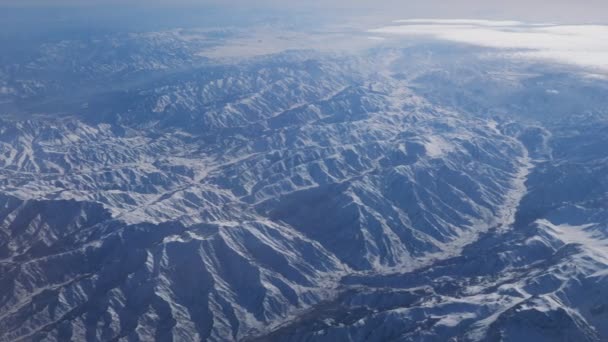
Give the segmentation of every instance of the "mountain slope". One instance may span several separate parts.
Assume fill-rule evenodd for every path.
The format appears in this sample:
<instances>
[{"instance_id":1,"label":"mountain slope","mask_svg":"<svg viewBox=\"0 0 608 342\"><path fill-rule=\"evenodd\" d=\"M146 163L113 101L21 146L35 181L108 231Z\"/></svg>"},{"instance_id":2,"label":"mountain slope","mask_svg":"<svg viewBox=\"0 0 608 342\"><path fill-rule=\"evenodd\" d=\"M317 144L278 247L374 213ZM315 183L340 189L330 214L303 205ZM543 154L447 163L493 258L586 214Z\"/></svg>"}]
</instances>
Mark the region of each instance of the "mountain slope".
<instances>
[{"instance_id":1,"label":"mountain slope","mask_svg":"<svg viewBox=\"0 0 608 342\"><path fill-rule=\"evenodd\" d=\"M227 63L187 57L202 46L181 41L175 32L144 38L115 36L114 44L155 56L148 62L111 53L85 60L67 54L69 41L52 48L54 59L31 62L30 77L45 85L49 75L35 73L60 59L73 62L53 64L56 72L71 72L75 80L88 80L87 90L65 100L55 96L80 86L67 81L55 88L46 86L18 101L7 94L10 103L28 113L6 112L0 123L0 341L59 340L122 341L173 340L475 340L566 339L596 341L605 339L606 239L605 121L601 103L590 104L587 124L567 112L583 105L566 106L574 99L590 99L584 88L603 89L605 83L590 81L562 99L522 101L525 86L550 87L569 80L560 73L542 68L543 77L525 74L537 66L475 58L477 50L456 49L446 56L442 46L379 49L353 55L297 51ZM60 113L36 111L49 102ZM528 114L555 109L555 117ZM102 74L123 86L108 86ZM411 59L419 54L443 58ZM19 104L30 95L31 108ZM499 76L519 70L506 81Z\"/></svg>"}]
</instances>

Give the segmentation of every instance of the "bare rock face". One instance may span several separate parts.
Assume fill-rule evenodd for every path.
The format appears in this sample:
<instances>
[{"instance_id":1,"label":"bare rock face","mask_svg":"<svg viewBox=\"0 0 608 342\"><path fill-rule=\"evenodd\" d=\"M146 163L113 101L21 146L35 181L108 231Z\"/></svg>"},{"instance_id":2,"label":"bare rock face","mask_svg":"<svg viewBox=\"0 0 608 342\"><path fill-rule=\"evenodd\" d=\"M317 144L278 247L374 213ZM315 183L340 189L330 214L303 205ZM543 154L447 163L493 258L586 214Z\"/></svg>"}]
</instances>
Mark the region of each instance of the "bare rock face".
<instances>
[{"instance_id":1,"label":"bare rock face","mask_svg":"<svg viewBox=\"0 0 608 342\"><path fill-rule=\"evenodd\" d=\"M188 55L197 47L161 33L154 39L116 36L113 44L138 44L135 50L155 57L147 61L104 55L81 67L55 61L77 57L65 55L74 48L47 46L51 57L29 62L30 76L50 65L80 81L86 73L102 90L93 95L74 92L74 98L54 104L70 114L2 115L0 128L0 341L186 341L199 340L382 341L493 340L516 341L601 341L608 338L608 275L606 135L605 112L597 111L587 120L573 120L575 114L557 110L570 100L585 98L584 89L607 89L603 81L589 80L560 101L523 101L520 83L535 89L564 81L555 70L542 69L543 77L523 73L536 66L483 60L473 74L466 64L472 52L460 51L448 65L440 60L417 65L411 50L383 49L356 56L293 52L222 65ZM60 92L79 87L77 83L52 84L40 74L36 87L4 94L3 111L29 99L32 112ZM520 77L504 82L490 75L521 67ZM108 78L134 87L120 90L103 88ZM528 115L536 109L555 110L556 116ZM482 81L495 87L491 92L472 86ZM4 84L17 84L6 73Z\"/></svg>"}]
</instances>

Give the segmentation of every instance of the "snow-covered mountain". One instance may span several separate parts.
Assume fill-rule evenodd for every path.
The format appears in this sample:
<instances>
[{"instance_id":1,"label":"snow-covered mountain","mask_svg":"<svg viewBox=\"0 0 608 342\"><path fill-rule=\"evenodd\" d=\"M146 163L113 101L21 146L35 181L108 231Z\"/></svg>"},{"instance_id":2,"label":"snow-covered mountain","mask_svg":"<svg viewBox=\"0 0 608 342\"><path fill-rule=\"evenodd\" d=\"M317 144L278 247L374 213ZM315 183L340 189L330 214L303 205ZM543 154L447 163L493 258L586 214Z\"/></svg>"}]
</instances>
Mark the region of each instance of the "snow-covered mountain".
<instances>
[{"instance_id":1,"label":"snow-covered mountain","mask_svg":"<svg viewBox=\"0 0 608 342\"><path fill-rule=\"evenodd\" d=\"M380 47L355 53L292 51L243 59L211 60L198 53L229 33L213 31L173 31L160 33L121 35L45 44L40 55L1 68L0 76L0 341L301 340L367 341L528 340L604 341L608 339L608 216L607 81L570 68L515 61L476 48L440 43Z\"/></svg>"}]
</instances>

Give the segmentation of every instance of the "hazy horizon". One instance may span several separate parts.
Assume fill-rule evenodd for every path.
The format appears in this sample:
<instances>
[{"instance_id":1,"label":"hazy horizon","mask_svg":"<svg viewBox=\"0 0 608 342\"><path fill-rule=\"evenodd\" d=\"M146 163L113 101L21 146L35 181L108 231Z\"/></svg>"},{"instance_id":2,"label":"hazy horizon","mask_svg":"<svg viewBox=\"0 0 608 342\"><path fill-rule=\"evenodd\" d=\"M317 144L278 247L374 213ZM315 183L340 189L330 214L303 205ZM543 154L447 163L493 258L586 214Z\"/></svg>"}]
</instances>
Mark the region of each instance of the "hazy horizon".
<instances>
[{"instance_id":1,"label":"hazy horizon","mask_svg":"<svg viewBox=\"0 0 608 342\"><path fill-rule=\"evenodd\" d=\"M534 22L545 21L560 23L608 23L608 1L589 0L573 2L561 0L557 1L537 0L530 1L518 0L506 2L499 1L463 0L449 2L433 0L423 2L386 0L376 1L355 1L333 0L325 1L315 0L304 3L271 0L255 1L233 0L227 1L205 0L180 0L176 1L160 0L149 1L137 0L118 1L114 0L103 1L95 0L85 2L72 0L47 1L41 0L1 0L0 6L5 8L36 9L58 8L82 10L104 8L119 16L122 10L142 10L146 11L164 9L170 9L178 11L168 15L178 15L180 9L185 11L185 8L202 8L211 6L228 11L249 11L254 10L291 11L327 11L333 15L339 15L345 11L362 13L368 15L384 15L397 18L417 18L421 17L477 19L509 19ZM99 15L108 15L102 11Z\"/></svg>"}]
</instances>

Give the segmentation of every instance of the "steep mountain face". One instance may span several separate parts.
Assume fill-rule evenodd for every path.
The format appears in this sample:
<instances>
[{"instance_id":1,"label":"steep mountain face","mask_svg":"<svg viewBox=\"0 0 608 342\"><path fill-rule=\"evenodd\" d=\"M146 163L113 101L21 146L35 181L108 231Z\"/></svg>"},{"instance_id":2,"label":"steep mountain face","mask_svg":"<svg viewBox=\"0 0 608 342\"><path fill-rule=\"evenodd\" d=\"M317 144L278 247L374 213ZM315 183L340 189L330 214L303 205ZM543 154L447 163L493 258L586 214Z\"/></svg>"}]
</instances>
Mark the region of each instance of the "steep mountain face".
<instances>
[{"instance_id":1,"label":"steep mountain face","mask_svg":"<svg viewBox=\"0 0 608 342\"><path fill-rule=\"evenodd\" d=\"M271 333L255 340L354 340L383 341L387 340L418 341L452 340L463 341L509 341L528 340L605 341L608 313L606 309L608 232L606 228L606 194L605 149L593 151L591 147L604 142L604 135L598 135L606 126L597 124L587 132L571 136L571 125L552 125L555 132L548 147L553 148L552 159L536 161L538 165L527 179L528 191L520 203L517 218L512 228L491 230L466 248L459 255L410 272L378 275L350 275L342 279L341 296L325 302ZM594 185L593 189L583 186L588 182ZM573 138L579 142L572 145Z\"/></svg>"},{"instance_id":2,"label":"steep mountain face","mask_svg":"<svg viewBox=\"0 0 608 342\"><path fill-rule=\"evenodd\" d=\"M0 130L0 335L1 341L58 340L345 340L493 340L540 339L601 340L606 338L606 232L605 108L596 103L577 113L560 112L556 119L543 116L527 117L538 104L534 101L511 104L532 81L528 73L485 79L501 98L475 90L484 75L505 75L514 68L528 71L536 66L483 61L472 75L464 62L474 60L475 53L455 49L449 64L441 60L411 58L438 47L375 50L352 56L293 51L244 61L218 63L191 56L209 41L175 32L151 35L45 46L53 59L31 61L28 77L43 85L50 78L32 71L51 65L86 85L65 82L17 100L14 92L5 92ZM84 59L68 44L87 50L86 44L123 47L130 51L128 60L118 51L91 49L95 57ZM547 69L538 87L565 82L561 74ZM83 86L87 88L65 101L55 95ZM604 90L605 83L587 80L589 88ZM19 77L0 74L7 86ZM591 116L584 126L573 114ZM54 113L40 113L39 109L50 103ZM556 99L541 109L563 106ZM578 89L562 101L585 94ZM143 64L138 54L155 56ZM106 77L122 85L108 87ZM476 81L463 82L462 74Z\"/></svg>"},{"instance_id":3,"label":"steep mountain face","mask_svg":"<svg viewBox=\"0 0 608 342\"><path fill-rule=\"evenodd\" d=\"M187 227L175 222L156 225L145 223L130 225L112 219L107 211L98 205L72 201L19 201L13 198L5 198L10 207L3 215L3 233L14 243L3 247L6 257L2 264L3 307L2 328L4 340L35 340L50 339L63 340L162 339L213 339L236 338L242 322L268 321L284 315L292 305L304 305L313 303L323 296L320 284L335 278L327 272L337 270L337 261L321 249L316 243L281 229L272 223L242 222L239 226L208 224ZM31 244L24 247L23 240ZM250 323L244 327L251 330Z\"/></svg>"}]
</instances>

